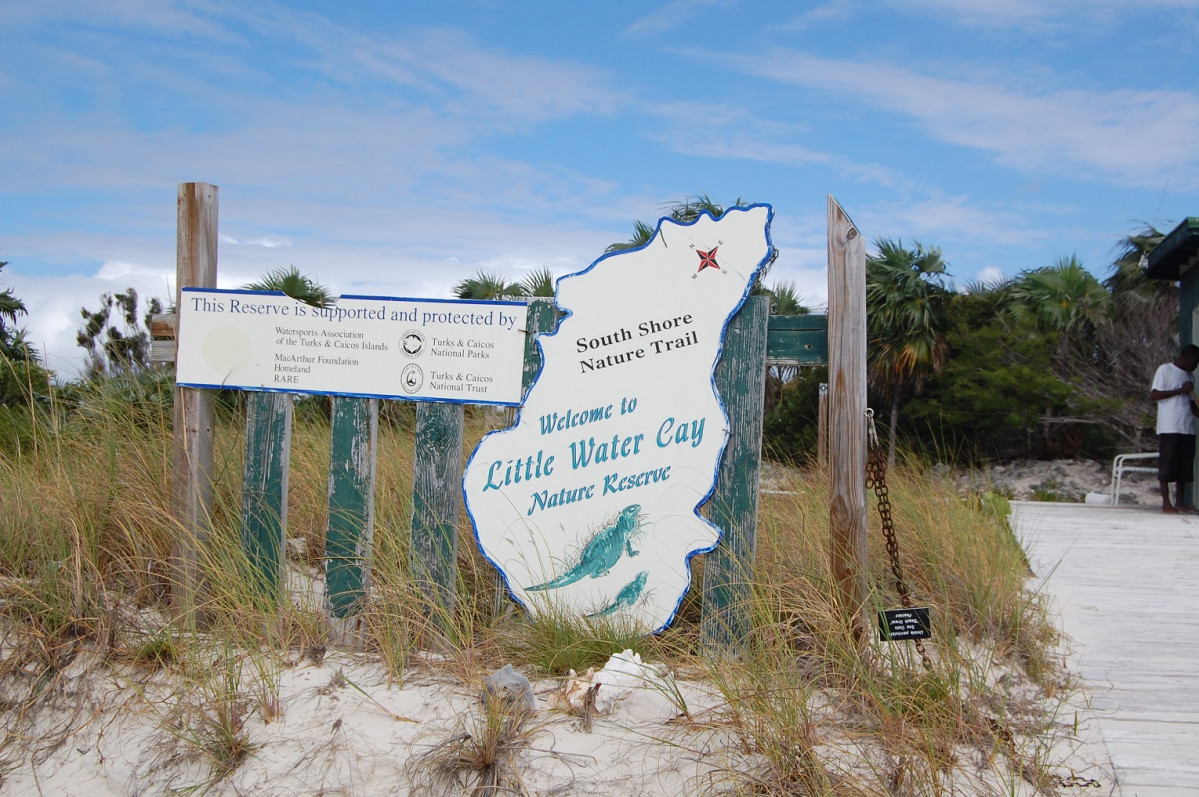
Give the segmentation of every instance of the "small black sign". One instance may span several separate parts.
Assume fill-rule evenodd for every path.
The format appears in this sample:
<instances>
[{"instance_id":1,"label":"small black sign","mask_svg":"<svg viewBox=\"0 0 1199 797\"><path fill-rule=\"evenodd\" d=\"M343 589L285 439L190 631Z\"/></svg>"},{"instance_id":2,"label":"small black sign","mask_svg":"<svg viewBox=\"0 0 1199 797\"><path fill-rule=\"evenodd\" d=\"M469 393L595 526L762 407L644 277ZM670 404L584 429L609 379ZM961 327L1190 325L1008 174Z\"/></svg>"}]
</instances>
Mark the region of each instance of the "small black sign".
<instances>
[{"instance_id":1,"label":"small black sign","mask_svg":"<svg viewBox=\"0 0 1199 797\"><path fill-rule=\"evenodd\" d=\"M879 613L879 622L880 640L885 641L931 638L930 608L910 608L909 609L887 610Z\"/></svg>"}]
</instances>

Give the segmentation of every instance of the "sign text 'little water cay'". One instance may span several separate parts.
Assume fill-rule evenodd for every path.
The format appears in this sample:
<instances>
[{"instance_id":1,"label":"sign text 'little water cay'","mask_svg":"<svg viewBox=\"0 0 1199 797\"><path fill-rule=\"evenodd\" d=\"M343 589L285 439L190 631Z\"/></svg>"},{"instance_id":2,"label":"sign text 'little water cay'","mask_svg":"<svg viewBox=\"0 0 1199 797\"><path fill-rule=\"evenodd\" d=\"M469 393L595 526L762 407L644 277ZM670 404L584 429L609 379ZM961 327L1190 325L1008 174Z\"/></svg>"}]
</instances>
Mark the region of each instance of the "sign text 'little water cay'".
<instances>
[{"instance_id":1,"label":"sign text 'little water cay'","mask_svg":"<svg viewBox=\"0 0 1199 797\"><path fill-rule=\"evenodd\" d=\"M696 512L712 492L729 425L712 377L729 320L742 304L759 270L769 261L771 208L765 205L729 209L718 220L706 213L690 224L663 219L650 242L639 249L606 255L582 272L559 279L555 299L565 315L556 332L538 337L544 364L512 428L487 436L474 451L463 478L467 505L481 550L501 571L513 596L531 610L566 617L611 618L652 632L668 626L690 584L690 557L715 547L721 532Z\"/></svg>"}]
</instances>

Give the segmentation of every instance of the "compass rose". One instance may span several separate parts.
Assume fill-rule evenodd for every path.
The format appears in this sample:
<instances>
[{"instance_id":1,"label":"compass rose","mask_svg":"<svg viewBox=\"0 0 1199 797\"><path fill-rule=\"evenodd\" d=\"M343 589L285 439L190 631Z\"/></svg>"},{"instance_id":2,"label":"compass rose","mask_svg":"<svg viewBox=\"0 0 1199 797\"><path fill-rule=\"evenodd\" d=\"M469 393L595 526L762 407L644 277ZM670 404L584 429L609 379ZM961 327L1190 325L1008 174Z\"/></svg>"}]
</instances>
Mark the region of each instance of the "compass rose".
<instances>
[{"instance_id":1,"label":"compass rose","mask_svg":"<svg viewBox=\"0 0 1199 797\"><path fill-rule=\"evenodd\" d=\"M696 250L700 259L700 263L696 273L701 272L707 268L713 268L719 271L720 267L716 260L716 255L719 247L715 246L710 251Z\"/></svg>"}]
</instances>

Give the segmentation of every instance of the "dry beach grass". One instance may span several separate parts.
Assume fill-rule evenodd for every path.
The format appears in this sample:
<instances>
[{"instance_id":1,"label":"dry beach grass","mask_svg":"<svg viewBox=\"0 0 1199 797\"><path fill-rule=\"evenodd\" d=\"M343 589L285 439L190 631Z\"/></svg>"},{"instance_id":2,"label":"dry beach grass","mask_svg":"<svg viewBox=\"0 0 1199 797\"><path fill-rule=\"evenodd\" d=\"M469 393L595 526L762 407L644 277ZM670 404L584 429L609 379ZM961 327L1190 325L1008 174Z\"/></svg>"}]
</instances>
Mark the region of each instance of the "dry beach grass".
<instances>
[{"instance_id":1,"label":"dry beach grass","mask_svg":"<svg viewBox=\"0 0 1199 797\"><path fill-rule=\"evenodd\" d=\"M411 512L412 433L410 409L393 406L380 426L372 596L362 619L365 643L359 650L338 649L320 607L329 427L317 410L298 412L291 470L289 595L282 607L263 606L238 546L241 428L231 411L220 420L213 538L202 566L211 585L205 628L195 629L168 610L169 573L163 565L177 528L168 515L170 429L161 394L109 383L44 411L7 411L0 472L0 792L16 794L790 794L801 795L1074 794L1089 779L1110 784L1087 739L1053 625L1031 583L1020 547L1005 526L1006 504L1000 496L959 492L916 466L902 467L889 478L906 575L918 602L934 610L930 671L907 643L858 642L848 631L830 597L827 557L827 478L820 472L786 471L762 501L754 591L755 633L738 659L711 659L698 647L700 600L693 588L670 631L647 639L610 624L531 621L508 604L494 612L494 578L463 525L457 609L439 624L451 628L452 647L430 654L427 614L407 578L406 532ZM594 718L550 707L569 670L597 667L626 647L672 671L671 687L644 689ZM507 662L531 677L537 710L520 714L478 701L481 678ZM898 605L881 540L872 527L869 611ZM487 413L471 411L469 435L482 434Z\"/></svg>"}]
</instances>

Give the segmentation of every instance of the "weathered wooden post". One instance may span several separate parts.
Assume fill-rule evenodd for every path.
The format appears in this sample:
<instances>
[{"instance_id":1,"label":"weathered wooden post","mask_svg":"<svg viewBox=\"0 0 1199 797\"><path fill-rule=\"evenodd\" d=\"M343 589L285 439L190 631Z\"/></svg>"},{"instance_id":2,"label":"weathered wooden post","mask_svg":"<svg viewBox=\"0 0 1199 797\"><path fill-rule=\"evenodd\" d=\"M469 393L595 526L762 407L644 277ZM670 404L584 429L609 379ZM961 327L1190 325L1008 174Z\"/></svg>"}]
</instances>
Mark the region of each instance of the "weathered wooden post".
<instances>
[{"instance_id":1,"label":"weathered wooden post","mask_svg":"<svg viewBox=\"0 0 1199 797\"><path fill-rule=\"evenodd\" d=\"M464 417L464 405L450 402L419 402L416 415L413 500L409 564L411 577L424 596L432 633L428 642L438 645L452 642L453 616L456 605L458 536L457 529L461 499Z\"/></svg>"},{"instance_id":2,"label":"weathered wooden post","mask_svg":"<svg viewBox=\"0 0 1199 797\"><path fill-rule=\"evenodd\" d=\"M371 555L373 544L374 494L376 467L376 447L379 403L377 399L334 397L332 405L331 457L328 496L329 509L325 556L327 602L335 626L352 624L337 622L352 618L361 611L369 585Z\"/></svg>"},{"instance_id":3,"label":"weathered wooden post","mask_svg":"<svg viewBox=\"0 0 1199 797\"><path fill-rule=\"evenodd\" d=\"M861 234L831 194L828 198L828 286L829 407L830 537L830 567L838 601L858 636L865 632L860 616L866 600L867 530L865 476L866 450L866 298L865 249Z\"/></svg>"},{"instance_id":4,"label":"weathered wooden post","mask_svg":"<svg viewBox=\"0 0 1199 797\"><path fill-rule=\"evenodd\" d=\"M172 602L176 613L194 623L197 606L203 601L199 557L209 541L212 503L212 490L214 406L211 395L206 390L176 387L174 391L174 417L172 512L178 528L172 543ZM177 270L176 307L180 306L183 287L211 288L216 286L218 242L218 186L203 183L181 183L177 191Z\"/></svg>"},{"instance_id":5,"label":"weathered wooden post","mask_svg":"<svg viewBox=\"0 0 1199 797\"><path fill-rule=\"evenodd\" d=\"M716 369L717 387L728 414L731 434L721 460L716 488L708 505L710 519L724 531L717 548L705 556L703 588L704 595L701 634L703 649L713 653L737 654L748 643L753 617L753 572L758 514L758 489L763 421L762 402L765 386L769 302L766 296L750 296L729 325L721 358Z\"/></svg>"},{"instance_id":6,"label":"weathered wooden post","mask_svg":"<svg viewBox=\"0 0 1199 797\"><path fill-rule=\"evenodd\" d=\"M819 387L818 400L817 457L818 465L823 469L828 467L828 424L829 420L828 409L828 383L820 383Z\"/></svg>"},{"instance_id":7,"label":"weathered wooden post","mask_svg":"<svg viewBox=\"0 0 1199 797\"><path fill-rule=\"evenodd\" d=\"M271 392L253 392L246 397L247 412L242 494L242 544L249 561L251 576L263 597L272 602L280 599L284 580L286 529L291 441L294 402L291 394Z\"/></svg>"}]
</instances>

